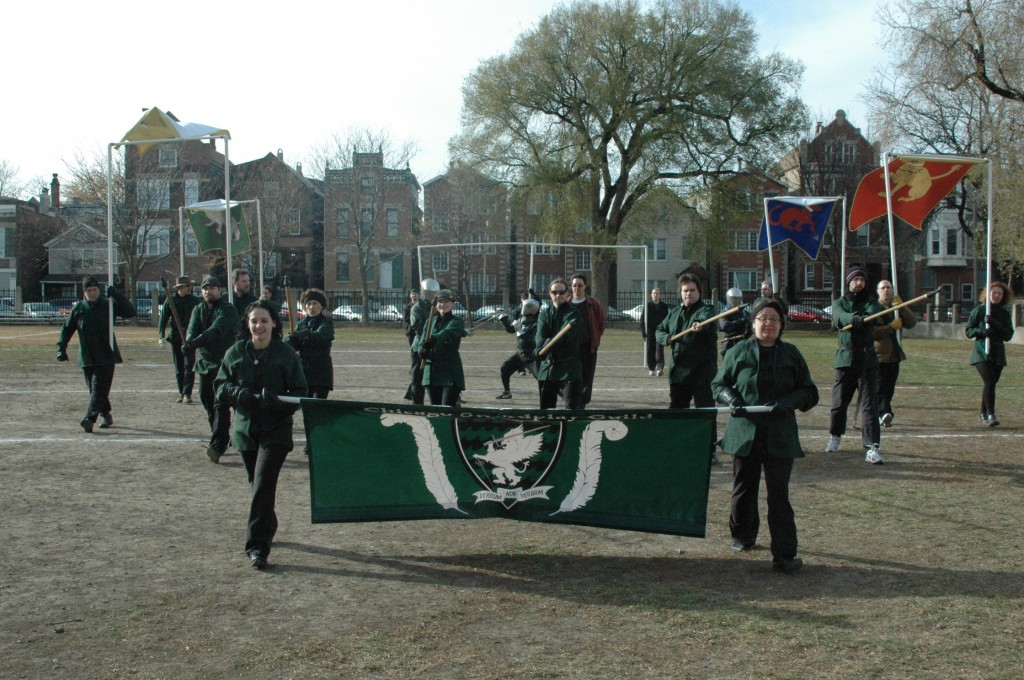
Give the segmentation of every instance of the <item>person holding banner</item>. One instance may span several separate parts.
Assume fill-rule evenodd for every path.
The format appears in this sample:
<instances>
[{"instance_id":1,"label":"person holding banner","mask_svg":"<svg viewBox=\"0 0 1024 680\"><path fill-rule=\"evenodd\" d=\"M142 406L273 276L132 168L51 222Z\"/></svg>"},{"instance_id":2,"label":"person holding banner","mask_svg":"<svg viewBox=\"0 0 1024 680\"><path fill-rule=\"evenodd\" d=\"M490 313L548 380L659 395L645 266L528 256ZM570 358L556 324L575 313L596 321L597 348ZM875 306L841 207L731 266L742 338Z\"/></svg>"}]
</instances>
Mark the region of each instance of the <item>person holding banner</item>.
<instances>
[{"instance_id":1,"label":"person holding banner","mask_svg":"<svg viewBox=\"0 0 1024 680\"><path fill-rule=\"evenodd\" d=\"M649 377L662 376L664 367L664 346L657 341L656 334L657 327L669 314L669 305L661 300L661 290L655 286L650 293L650 301L646 303L640 325L642 337L645 343L645 358Z\"/></svg>"},{"instance_id":2,"label":"person holding banner","mask_svg":"<svg viewBox=\"0 0 1024 680\"><path fill-rule=\"evenodd\" d=\"M860 402L862 443L866 451L865 461L874 464L884 464L880 452L880 429L877 402L878 360L874 345L874 326L888 324L887 314L870 322L864 318L884 311L883 306L866 289L866 273L857 267L848 273L845 279L847 290L843 296L835 300L832 305L833 314L832 325L838 332L838 345L833 362L834 372L830 417L830 438L826 446L826 453L836 453L846 430L847 412L855 392L859 390L861 397Z\"/></svg>"},{"instance_id":3,"label":"person holding banner","mask_svg":"<svg viewBox=\"0 0 1024 680\"><path fill-rule=\"evenodd\" d=\"M878 408L880 425L887 428L891 426L894 416L892 402L901 362L906 358L899 341L899 330L913 328L917 322L917 317L909 307L902 307L894 311L887 324L874 327L874 348L879 361L878 394ZM876 286L879 302L886 309L902 304L902 299L894 294L892 281L883 280Z\"/></svg>"},{"instance_id":4,"label":"person holding banner","mask_svg":"<svg viewBox=\"0 0 1024 680\"><path fill-rule=\"evenodd\" d=\"M582 371L579 359L578 339L582 322L578 312L568 299L569 286L563 278L556 278L549 285L551 304L542 308L537 324L536 341L539 360L537 375L541 409L552 409L557 407L559 394L563 400L563 409L584 409Z\"/></svg>"},{"instance_id":5,"label":"person holding banner","mask_svg":"<svg viewBox=\"0 0 1024 680\"><path fill-rule=\"evenodd\" d=\"M327 305L327 296L323 290L316 288L309 288L300 295L300 303L304 311L304 316L296 323L294 332L289 335L286 342L299 353L302 369L307 381L308 395L313 398L326 399L333 388L333 366L330 353L334 338L334 329L332 319L322 312ZM308 442L304 449L305 455L310 456L310 447ZM277 305L268 302L274 310Z\"/></svg>"},{"instance_id":6,"label":"person holding banner","mask_svg":"<svg viewBox=\"0 0 1024 680\"><path fill-rule=\"evenodd\" d=\"M214 382L226 351L235 342L240 323L237 309L223 297L220 279L207 274L201 284L203 303L196 306L193 311L182 347L182 352L198 351L198 358L195 365L195 371L199 376L201 401L206 411L211 431L211 438L206 452L211 462L217 463L228 447L230 428L230 406L215 397Z\"/></svg>"},{"instance_id":7,"label":"person holding banner","mask_svg":"<svg viewBox=\"0 0 1024 680\"><path fill-rule=\"evenodd\" d=\"M981 422L988 427L995 427L1000 424L995 412L995 388L1000 378L1003 368L1007 365L1005 343L1011 340L1014 333L1012 318L1008 309L1012 304L1012 292L1004 282L995 281L990 284L980 304L971 311L965 330L967 337L975 340L970 359L981 377L983 384L981 403Z\"/></svg>"},{"instance_id":8,"label":"person holding banner","mask_svg":"<svg viewBox=\"0 0 1024 680\"><path fill-rule=\"evenodd\" d=\"M762 470L765 481L773 569L788 574L802 568L802 561L797 555L798 542L794 511L789 499L789 486L794 460L805 455L800 444L795 410L806 412L818 404L819 396L805 360L796 346L781 340L786 318L783 306L776 300L760 300L752 311L753 337L741 341L727 352L722 365L712 382L712 390L718 402L733 409L722 440L723 449L733 455L733 485L729 523L733 550L742 552L754 549L759 529L758 497ZM747 414L743 408L749 405L763 405L772 407L768 413Z\"/></svg>"},{"instance_id":9,"label":"person holding banner","mask_svg":"<svg viewBox=\"0 0 1024 680\"><path fill-rule=\"evenodd\" d=\"M233 406L235 413L232 440L245 465L251 495L245 545L245 551L253 567L262 569L266 567L278 524L275 508L277 483L285 459L293 447L293 415L299 405L283 402L279 397L306 397L307 383L297 353L282 340L281 322L273 305L266 301L257 301L250 304L246 312L243 337L226 351L215 381L217 401Z\"/></svg>"},{"instance_id":10,"label":"person holding banner","mask_svg":"<svg viewBox=\"0 0 1024 680\"><path fill-rule=\"evenodd\" d=\"M171 344L178 394L177 403L193 404L192 396L195 379L194 367L195 359L195 349L183 353L181 346L184 341L183 333L186 328L179 329L178 322L186 326L189 322L192 312L201 302L192 292L193 285L188 276L178 277L174 289L174 294L167 299L161 309L158 327L158 335L162 344L166 341Z\"/></svg>"},{"instance_id":11,"label":"person holding banner","mask_svg":"<svg viewBox=\"0 0 1024 680\"><path fill-rule=\"evenodd\" d=\"M56 358L60 362L68 361L67 345L77 331L79 338L79 366L82 370L90 398L86 414L79 423L86 433L91 433L98 418L102 418L99 427L105 430L113 425L111 404L109 396L116 364L123 362L115 339L111 338L110 304L108 297L113 300L113 315L131 319L137 313L134 304L112 286L107 286L107 297L102 296L97 278L87 275L83 280L83 300L77 302L72 308L60 331Z\"/></svg>"},{"instance_id":12,"label":"person holding banner","mask_svg":"<svg viewBox=\"0 0 1024 680\"><path fill-rule=\"evenodd\" d=\"M424 364L422 383L432 405L457 407L461 394L465 389L463 366L459 352L462 338L467 335L463 320L453 314L454 296L450 290L444 289L435 294L436 312L427 324L419 344L415 345Z\"/></svg>"}]
</instances>

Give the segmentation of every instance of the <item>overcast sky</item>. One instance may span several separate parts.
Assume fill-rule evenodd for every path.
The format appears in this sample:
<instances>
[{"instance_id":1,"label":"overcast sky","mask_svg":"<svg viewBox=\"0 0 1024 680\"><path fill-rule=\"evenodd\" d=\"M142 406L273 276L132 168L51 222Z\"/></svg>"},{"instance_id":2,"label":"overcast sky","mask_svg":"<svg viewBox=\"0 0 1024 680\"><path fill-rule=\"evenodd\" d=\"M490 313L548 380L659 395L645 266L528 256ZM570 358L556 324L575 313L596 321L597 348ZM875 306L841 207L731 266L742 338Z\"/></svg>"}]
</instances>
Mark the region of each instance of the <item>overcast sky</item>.
<instances>
[{"instance_id":1,"label":"overcast sky","mask_svg":"<svg viewBox=\"0 0 1024 680\"><path fill-rule=\"evenodd\" d=\"M245 162L282 149L286 162L307 161L309 149L353 128L386 129L396 141L413 140L420 149L410 165L421 183L443 172L447 164L447 141L458 131L462 81L482 59L508 52L517 37L560 3L549 0L384 0L362 3L313 1L214 0L165 3L51 0L41 4L15 0L5 6L0 58L5 70L0 157L18 167L22 180L68 174L64 164L77 154L105 156L107 143L119 140L149 106L172 111L179 119L229 129L231 161ZM886 61L878 39L875 4L843 0L740 0L739 4L755 16L763 51L777 50L799 59L807 66L802 94L815 120L830 121L836 109L845 109L852 123L867 132L866 106L859 100L873 69Z\"/></svg>"}]
</instances>

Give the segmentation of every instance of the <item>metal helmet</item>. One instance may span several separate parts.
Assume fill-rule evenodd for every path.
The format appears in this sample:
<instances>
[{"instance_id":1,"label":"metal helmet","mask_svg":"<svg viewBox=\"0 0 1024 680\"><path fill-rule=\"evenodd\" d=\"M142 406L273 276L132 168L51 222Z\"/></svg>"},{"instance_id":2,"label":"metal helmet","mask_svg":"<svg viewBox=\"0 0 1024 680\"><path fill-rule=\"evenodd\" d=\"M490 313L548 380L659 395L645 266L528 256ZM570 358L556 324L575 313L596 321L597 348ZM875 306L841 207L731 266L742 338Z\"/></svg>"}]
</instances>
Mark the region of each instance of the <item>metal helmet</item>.
<instances>
[{"instance_id":1,"label":"metal helmet","mask_svg":"<svg viewBox=\"0 0 1024 680\"><path fill-rule=\"evenodd\" d=\"M733 307L737 307L742 303L743 295L742 290L737 287L734 287L727 290L726 295L728 304Z\"/></svg>"},{"instance_id":2,"label":"metal helmet","mask_svg":"<svg viewBox=\"0 0 1024 680\"><path fill-rule=\"evenodd\" d=\"M421 296L430 302L432 302L441 288L439 283L434 279L429 277L422 280L420 284Z\"/></svg>"},{"instance_id":3,"label":"metal helmet","mask_svg":"<svg viewBox=\"0 0 1024 680\"><path fill-rule=\"evenodd\" d=\"M537 314L539 312L540 306L539 302L532 298L524 299L521 304L521 313L525 316Z\"/></svg>"}]
</instances>

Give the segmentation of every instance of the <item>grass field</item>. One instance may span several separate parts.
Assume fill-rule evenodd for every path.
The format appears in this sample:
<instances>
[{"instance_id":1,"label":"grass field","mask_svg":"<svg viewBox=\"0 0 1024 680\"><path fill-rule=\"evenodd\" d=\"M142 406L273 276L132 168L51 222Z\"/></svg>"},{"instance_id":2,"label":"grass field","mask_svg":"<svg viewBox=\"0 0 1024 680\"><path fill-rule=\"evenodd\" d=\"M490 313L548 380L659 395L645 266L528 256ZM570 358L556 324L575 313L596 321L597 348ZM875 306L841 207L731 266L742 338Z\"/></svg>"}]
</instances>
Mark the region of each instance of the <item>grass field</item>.
<instances>
[{"instance_id":1,"label":"grass field","mask_svg":"<svg viewBox=\"0 0 1024 680\"><path fill-rule=\"evenodd\" d=\"M0 677L5 678L866 678L1024 678L1024 413L1024 346L1009 346L1009 365L998 388L1001 428L981 428L977 418L980 384L964 341L909 340L896 398L896 422L882 434L883 467L865 464L857 430L850 430L839 455L824 455L835 338L826 333L787 333L805 354L822 397L820 406L799 418L806 457L796 462L792 490L804 569L791 577L771 572L766 526L752 553L732 553L727 532L730 463L712 470L707 539L495 520L311 525L308 466L301 453L288 458L278 493L279 534L268 571L252 571L242 551L248 493L241 463L233 451L215 466L203 454L208 431L201 407L175 404L170 358L152 328L118 328L124 359L113 382L115 428L86 436L77 424L87 400L79 369L54 362L56 327L0 328L0 387L5 413L0 462ZM335 345L336 399L401 401L408 355L401 332L341 328ZM600 351L593 407L661 408L668 404L667 383L647 376L636 331L609 331ZM497 367L514 349L511 335L482 330L463 342L470 406L536 406L535 390L527 378L513 377L513 403L493 401L500 390Z\"/></svg>"}]
</instances>

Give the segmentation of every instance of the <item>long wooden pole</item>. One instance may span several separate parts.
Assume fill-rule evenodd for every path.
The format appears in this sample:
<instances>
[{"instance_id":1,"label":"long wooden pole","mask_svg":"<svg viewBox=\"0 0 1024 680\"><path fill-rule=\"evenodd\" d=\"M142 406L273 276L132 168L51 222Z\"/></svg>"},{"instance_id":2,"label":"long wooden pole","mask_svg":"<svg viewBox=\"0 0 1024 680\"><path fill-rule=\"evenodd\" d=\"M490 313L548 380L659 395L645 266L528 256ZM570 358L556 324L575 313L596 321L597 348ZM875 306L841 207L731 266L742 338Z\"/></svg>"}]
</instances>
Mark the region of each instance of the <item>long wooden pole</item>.
<instances>
[{"instance_id":1,"label":"long wooden pole","mask_svg":"<svg viewBox=\"0 0 1024 680\"><path fill-rule=\"evenodd\" d=\"M166 304L170 306L170 310L182 342L186 341L186 335L180 318L171 296L173 295L177 295L177 288L175 288L173 293L168 292L168 288L166 280L161 277L161 283L165 292Z\"/></svg>"},{"instance_id":2,"label":"long wooden pole","mask_svg":"<svg viewBox=\"0 0 1024 680\"><path fill-rule=\"evenodd\" d=\"M737 306L710 318L695 324L689 328L682 331L670 337L668 344L672 344L680 338L692 332L698 331L705 326L740 310L744 306Z\"/></svg>"},{"instance_id":3,"label":"long wooden pole","mask_svg":"<svg viewBox=\"0 0 1024 680\"><path fill-rule=\"evenodd\" d=\"M941 290L937 289L928 293L919 296L911 300L906 301L877 313L871 315L864 318L863 322L870 321L893 312L897 310L935 295ZM847 332L853 328L853 324L849 324L840 329Z\"/></svg>"},{"instance_id":4,"label":"long wooden pole","mask_svg":"<svg viewBox=\"0 0 1024 680\"><path fill-rule=\"evenodd\" d=\"M435 316L436 306L436 301L431 306L427 321L424 328L424 341L430 338L432 331L432 321ZM422 371L425 365L425 358L421 358L419 367Z\"/></svg>"},{"instance_id":5,"label":"long wooden pole","mask_svg":"<svg viewBox=\"0 0 1024 680\"><path fill-rule=\"evenodd\" d=\"M564 337L567 332L572 328L574 322L568 322L537 354L538 358L542 358L544 356L550 351L551 347Z\"/></svg>"},{"instance_id":6,"label":"long wooden pole","mask_svg":"<svg viewBox=\"0 0 1024 680\"><path fill-rule=\"evenodd\" d=\"M297 315L297 311L293 305L292 291L289 285L288 277L284 277L283 282L285 287L286 301L288 308L289 333L294 335L295 329L295 316Z\"/></svg>"}]
</instances>

